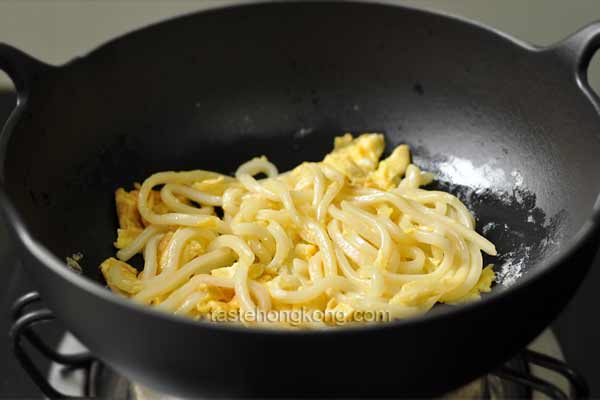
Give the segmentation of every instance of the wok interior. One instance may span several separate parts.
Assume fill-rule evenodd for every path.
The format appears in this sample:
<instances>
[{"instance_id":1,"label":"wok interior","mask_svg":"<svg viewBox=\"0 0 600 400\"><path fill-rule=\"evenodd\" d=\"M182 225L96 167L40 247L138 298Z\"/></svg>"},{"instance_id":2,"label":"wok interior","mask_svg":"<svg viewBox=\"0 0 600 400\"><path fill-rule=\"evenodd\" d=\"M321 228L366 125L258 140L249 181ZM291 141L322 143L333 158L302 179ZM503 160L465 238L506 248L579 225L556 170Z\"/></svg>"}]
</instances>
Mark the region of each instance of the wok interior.
<instances>
[{"instance_id":1,"label":"wok interior","mask_svg":"<svg viewBox=\"0 0 600 400\"><path fill-rule=\"evenodd\" d=\"M534 268L565 245L590 214L600 183L594 176L599 166L600 137L596 112L549 54L534 54L491 34L473 35L478 28L408 10L361 4L290 4L253 7L252 11L229 10L182 18L119 40L49 74L33 88L29 105L9 142L5 173L8 192L35 237L61 258L82 251L84 275L103 283L97 267L103 259L114 254L116 227L113 191L162 170L208 169L229 173L250 157L265 154L283 171L307 160L319 160L332 146L333 137L346 132L384 132L390 148L403 142L411 145L415 163L440 176L433 186L454 192L477 214L478 226L497 246L501 263L516 262L522 270Z\"/></svg>"}]
</instances>

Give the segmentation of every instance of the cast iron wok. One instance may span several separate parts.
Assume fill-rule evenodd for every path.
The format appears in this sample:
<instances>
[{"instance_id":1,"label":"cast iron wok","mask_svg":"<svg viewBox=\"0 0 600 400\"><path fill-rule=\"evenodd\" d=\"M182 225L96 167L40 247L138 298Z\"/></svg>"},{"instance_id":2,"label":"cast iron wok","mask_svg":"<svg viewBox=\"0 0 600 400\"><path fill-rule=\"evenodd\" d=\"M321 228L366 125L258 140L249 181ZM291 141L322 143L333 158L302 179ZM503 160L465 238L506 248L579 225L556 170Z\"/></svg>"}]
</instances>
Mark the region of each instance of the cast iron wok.
<instances>
[{"instance_id":1,"label":"cast iron wok","mask_svg":"<svg viewBox=\"0 0 600 400\"><path fill-rule=\"evenodd\" d=\"M188 396L213 395L274 395L407 396L439 394L498 366L545 328L570 299L587 270L597 245L600 155L600 122L597 99L587 85L585 69L600 40L600 24L592 24L555 46L538 49L477 24L434 13L379 4L298 2L261 4L220 9L178 18L125 35L63 66L48 66L6 45L0 46L0 65L17 84L19 103L1 135L1 205L22 248L24 264L51 309L94 354L133 380L164 392ZM384 324L326 331L269 331L191 321L143 308L114 295L104 287L97 265L112 253L116 222L111 192L157 171L201 168L230 172L242 161L263 153L284 170L304 160L317 160L330 149L333 137L344 132L383 131L391 145L410 143L416 163L438 174L440 186L455 191L472 207L503 259L489 260L506 269L505 280L479 302L437 308L420 317ZM83 251L83 277L65 266L64 257Z\"/></svg>"}]
</instances>

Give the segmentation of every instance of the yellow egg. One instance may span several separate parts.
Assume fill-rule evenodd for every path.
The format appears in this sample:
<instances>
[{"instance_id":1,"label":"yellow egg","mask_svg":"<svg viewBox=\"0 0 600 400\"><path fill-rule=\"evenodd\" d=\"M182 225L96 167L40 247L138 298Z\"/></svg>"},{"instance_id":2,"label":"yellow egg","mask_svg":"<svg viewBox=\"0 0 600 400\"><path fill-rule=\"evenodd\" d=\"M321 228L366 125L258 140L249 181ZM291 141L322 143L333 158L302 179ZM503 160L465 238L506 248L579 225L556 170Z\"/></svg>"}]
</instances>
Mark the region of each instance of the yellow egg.
<instances>
[{"instance_id":1,"label":"yellow egg","mask_svg":"<svg viewBox=\"0 0 600 400\"><path fill-rule=\"evenodd\" d=\"M396 147L390 156L380 162L376 170L370 174L366 182L367 186L375 187L384 190L389 190L397 186L401 177L403 176L410 162L410 156L409 147L405 145L401 145Z\"/></svg>"},{"instance_id":2,"label":"yellow egg","mask_svg":"<svg viewBox=\"0 0 600 400\"><path fill-rule=\"evenodd\" d=\"M355 184L364 180L370 173L376 169L380 158L385 146L383 134L365 133L354 139L351 134L346 134L341 137L335 138L334 146L334 150L324 158L323 163L332 167L350 179L351 182Z\"/></svg>"},{"instance_id":3,"label":"yellow egg","mask_svg":"<svg viewBox=\"0 0 600 400\"><path fill-rule=\"evenodd\" d=\"M200 241L196 240L190 240L186 245L183 250L181 257L181 262L184 264L197 257L205 252L205 247Z\"/></svg>"},{"instance_id":4,"label":"yellow egg","mask_svg":"<svg viewBox=\"0 0 600 400\"><path fill-rule=\"evenodd\" d=\"M318 249L315 245L307 243L299 243L295 246L294 251L294 256L302 260L307 261L316 253Z\"/></svg>"},{"instance_id":5,"label":"yellow egg","mask_svg":"<svg viewBox=\"0 0 600 400\"><path fill-rule=\"evenodd\" d=\"M117 231L117 240L113 243L116 248L122 249L129 245L143 230L142 228L133 227L129 227L124 229L120 228Z\"/></svg>"},{"instance_id":6,"label":"yellow egg","mask_svg":"<svg viewBox=\"0 0 600 400\"><path fill-rule=\"evenodd\" d=\"M233 278L236 268L235 263L234 265L227 267L217 268L210 271L211 275L216 277L225 278Z\"/></svg>"},{"instance_id":7,"label":"yellow egg","mask_svg":"<svg viewBox=\"0 0 600 400\"><path fill-rule=\"evenodd\" d=\"M135 190L128 192L121 188L120 188L115 191L115 201L119 225L121 229L134 228L142 228L141 218L137 207L138 195L139 191Z\"/></svg>"},{"instance_id":8,"label":"yellow egg","mask_svg":"<svg viewBox=\"0 0 600 400\"><path fill-rule=\"evenodd\" d=\"M116 292L123 294L134 294L138 292L142 289L143 285L137 278L137 270L128 264L124 262L111 257L105 260L100 266L101 271L109 287Z\"/></svg>"},{"instance_id":9,"label":"yellow egg","mask_svg":"<svg viewBox=\"0 0 600 400\"><path fill-rule=\"evenodd\" d=\"M476 285L466 294L461 298L456 300L452 303L458 303L467 301L471 301L480 299L482 293L491 292L491 287L496 277L495 273L493 270L493 265L489 265L482 270L479 280Z\"/></svg>"}]
</instances>

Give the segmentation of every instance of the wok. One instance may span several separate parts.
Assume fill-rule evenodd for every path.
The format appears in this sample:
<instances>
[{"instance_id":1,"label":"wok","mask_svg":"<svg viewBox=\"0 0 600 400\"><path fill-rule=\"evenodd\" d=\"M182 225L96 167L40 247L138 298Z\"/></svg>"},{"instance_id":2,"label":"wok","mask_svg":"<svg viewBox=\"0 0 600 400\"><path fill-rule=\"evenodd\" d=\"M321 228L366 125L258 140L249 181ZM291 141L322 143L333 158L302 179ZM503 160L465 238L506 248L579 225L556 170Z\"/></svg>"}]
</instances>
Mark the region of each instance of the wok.
<instances>
[{"instance_id":1,"label":"wok","mask_svg":"<svg viewBox=\"0 0 600 400\"><path fill-rule=\"evenodd\" d=\"M0 66L14 80L18 93L18 105L4 128L0 144L1 203L12 230L21 245L24 264L49 307L95 355L136 382L164 392L180 395L321 396L433 395L449 390L498 366L542 331L568 302L587 271L597 246L599 217L600 123L597 99L588 86L585 69L600 43L600 24L594 23L554 46L538 48L476 23L430 12L381 4L322 2L288 2L238 6L192 14L147 27L111 41L88 54L61 66L49 66L7 45L0 45ZM99 262L113 253L116 222L112 191L161 170L206 169L229 172L251 156L265 154L282 169L322 157L331 147L333 136L346 132L383 131L390 145L410 143L416 164L437 174L437 186L458 194L478 216L478 226L497 246L500 257L493 259L501 280L483 300L458 306L440 306L423 316L388 323L323 331L273 331L191 321L132 304L106 290L98 269ZM77 251L84 254L82 276L66 267L64 259Z\"/></svg>"}]
</instances>

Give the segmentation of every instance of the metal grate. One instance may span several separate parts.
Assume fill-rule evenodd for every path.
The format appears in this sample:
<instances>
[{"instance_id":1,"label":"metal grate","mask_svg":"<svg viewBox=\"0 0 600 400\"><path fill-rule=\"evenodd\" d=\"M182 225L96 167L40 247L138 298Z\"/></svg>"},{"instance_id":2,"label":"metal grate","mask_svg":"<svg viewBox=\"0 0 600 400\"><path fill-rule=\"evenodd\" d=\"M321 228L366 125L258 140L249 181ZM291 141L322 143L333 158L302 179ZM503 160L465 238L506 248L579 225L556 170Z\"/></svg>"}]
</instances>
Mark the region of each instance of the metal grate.
<instances>
[{"instance_id":1,"label":"metal grate","mask_svg":"<svg viewBox=\"0 0 600 400\"><path fill-rule=\"evenodd\" d=\"M34 362L24 347L25 342L49 360L64 366L66 372L83 369L86 377L83 398L103 398L128 399L132 397L133 389L131 383L125 378L106 367L89 353L73 354L62 354L49 347L34 330L35 325L52 322L55 318L52 311L43 307L38 292L31 292L19 298L13 305L12 314L13 323L10 332L14 354L28 374L44 395L51 399L60 398L76 398L59 392L49 383L46 377ZM589 399L589 388L584 378L563 361L531 350L525 349L499 369L491 372L481 380L477 390L479 397L487 399L504 398L531 398L532 392L540 392L552 399L562 400L569 399ZM540 378L532 374L529 367L533 365L553 371L570 381L570 393L566 393L552 382Z\"/></svg>"}]
</instances>

